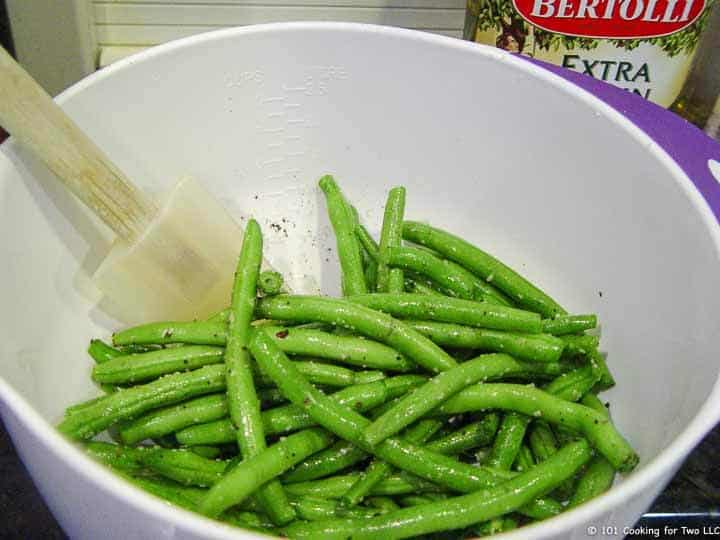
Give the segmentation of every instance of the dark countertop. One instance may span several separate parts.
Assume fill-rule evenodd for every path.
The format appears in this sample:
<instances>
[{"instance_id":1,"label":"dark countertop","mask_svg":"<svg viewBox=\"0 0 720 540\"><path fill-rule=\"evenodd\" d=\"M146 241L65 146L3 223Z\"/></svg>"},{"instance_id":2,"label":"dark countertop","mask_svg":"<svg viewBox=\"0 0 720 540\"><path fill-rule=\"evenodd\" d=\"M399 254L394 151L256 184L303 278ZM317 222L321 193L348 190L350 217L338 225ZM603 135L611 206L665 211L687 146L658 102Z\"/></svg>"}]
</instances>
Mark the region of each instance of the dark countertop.
<instances>
[{"instance_id":1,"label":"dark countertop","mask_svg":"<svg viewBox=\"0 0 720 540\"><path fill-rule=\"evenodd\" d=\"M674 520L661 516L649 517L640 521L642 525L662 528L663 524L670 523L675 527L686 526L700 527L704 525L720 526L718 514L720 507L720 429L719 424L689 457L668 486L655 502L649 512L655 514L678 512L711 513L715 515L687 516ZM30 540L37 539L50 540L67 538L45 505L15 452L8 434L0 423L0 504L0 538Z\"/></svg>"}]
</instances>

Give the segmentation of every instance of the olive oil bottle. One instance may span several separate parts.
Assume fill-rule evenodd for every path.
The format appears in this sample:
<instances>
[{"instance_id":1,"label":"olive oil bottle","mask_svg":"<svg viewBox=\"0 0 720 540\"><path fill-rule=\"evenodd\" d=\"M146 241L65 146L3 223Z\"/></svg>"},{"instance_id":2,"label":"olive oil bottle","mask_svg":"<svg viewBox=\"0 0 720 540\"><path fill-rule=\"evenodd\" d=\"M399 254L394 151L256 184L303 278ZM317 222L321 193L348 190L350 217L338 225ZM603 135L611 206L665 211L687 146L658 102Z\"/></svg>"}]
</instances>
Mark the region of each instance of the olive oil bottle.
<instances>
[{"instance_id":1,"label":"olive oil bottle","mask_svg":"<svg viewBox=\"0 0 720 540\"><path fill-rule=\"evenodd\" d=\"M699 127L703 128L711 137L720 138L720 8L716 8L713 12L699 44L692 68L680 94L672 105L671 109Z\"/></svg>"},{"instance_id":2,"label":"olive oil bottle","mask_svg":"<svg viewBox=\"0 0 720 540\"><path fill-rule=\"evenodd\" d=\"M720 92L718 88L720 75L720 13L714 6L719 0L468 0L464 33L465 39L499 47L513 52L531 56L591 76L635 93L664 107L668 107L702 127L707 123Z\"/></svg>"}]
</instances>

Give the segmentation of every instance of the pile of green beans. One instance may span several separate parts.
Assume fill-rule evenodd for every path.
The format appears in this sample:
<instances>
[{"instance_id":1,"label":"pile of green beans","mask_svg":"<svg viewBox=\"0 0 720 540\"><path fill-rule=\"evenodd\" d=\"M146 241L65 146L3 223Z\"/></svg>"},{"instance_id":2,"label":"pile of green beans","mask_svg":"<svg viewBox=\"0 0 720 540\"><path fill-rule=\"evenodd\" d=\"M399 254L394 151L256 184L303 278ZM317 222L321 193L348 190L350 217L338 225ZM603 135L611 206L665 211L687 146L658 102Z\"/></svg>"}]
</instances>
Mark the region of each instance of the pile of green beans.
<instances>
[{"instance_id":1,"label":"pile of green beans","mask_svg":"<svg viewBox=\"0 0 720 540\"><path fill-rule=\"evenodd\" d=\"M421 222L405 221L406 192L402 186L389 190L378 242L360 221L359 214L330 175L319 180L335 235L343 297L291 295L278 272L260 270L264 246L260 225L252 219L247 224L228 308L205 320L152 322L113 333L112 344L93 338L87 350L94 363L90 374L104 394L69 407L57 428L92 457L134 485L184 510L199 513L241 528L289 538L366 539L426 537L463 538L491 535L552 517L608 491L618 473L628 473L639 463L637 454L615 426L598 394L616 384L600 348L596 314L569 314L554 299L499 260L457 236ZM106 429L115 442L95 441Z\"/></svg>"}]
</instances>

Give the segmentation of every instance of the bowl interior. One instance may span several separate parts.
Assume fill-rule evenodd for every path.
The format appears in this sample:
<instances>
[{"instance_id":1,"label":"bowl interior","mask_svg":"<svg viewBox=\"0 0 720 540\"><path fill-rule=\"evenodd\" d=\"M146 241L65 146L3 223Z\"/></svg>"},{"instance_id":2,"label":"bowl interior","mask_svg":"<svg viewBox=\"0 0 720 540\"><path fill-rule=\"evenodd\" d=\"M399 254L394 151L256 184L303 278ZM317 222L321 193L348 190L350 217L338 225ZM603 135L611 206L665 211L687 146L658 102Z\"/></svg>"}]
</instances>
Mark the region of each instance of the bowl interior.
<instances>
[{"instance_id":1,"label":"bowl interior","mask_svg":"<svg viewBox=\"0 0 720 540\"><path fill-rule=\"evenodd\" d=\"M315 280L329 295L339 292L334 241L315 182L324 173L334 174L372 232L378 233L387 189L403 183L408 189L407 218L427 221L467 238L523 273L574 313L597 312L601 322L602 349L619 384L606 395L615 421L647 464L685 428L709 395L718 374L715 339L720 333L720 280L716 228L708 225L706 208L693 188L661 154L598 102L538 74L538 70L493 49L453 45L417 35L329 28L319 33L290 28L218 34L215 38L190 40L109 69L70 91L63 106L129 176L149 191L160 192L184 174L199 178L239 218L255 216L262 224L268 257L298 290L312 290ZM84 351L91 336L108 336L116 323L92 308L80 269L92 262L108 237L76 201L62 192L46 170L12 143L0 150L0 244L2 248L0 332L0 374L50 422L56 422L67 405L98 393L88 378L91 362Z\"/></svg>"}]
</instances>

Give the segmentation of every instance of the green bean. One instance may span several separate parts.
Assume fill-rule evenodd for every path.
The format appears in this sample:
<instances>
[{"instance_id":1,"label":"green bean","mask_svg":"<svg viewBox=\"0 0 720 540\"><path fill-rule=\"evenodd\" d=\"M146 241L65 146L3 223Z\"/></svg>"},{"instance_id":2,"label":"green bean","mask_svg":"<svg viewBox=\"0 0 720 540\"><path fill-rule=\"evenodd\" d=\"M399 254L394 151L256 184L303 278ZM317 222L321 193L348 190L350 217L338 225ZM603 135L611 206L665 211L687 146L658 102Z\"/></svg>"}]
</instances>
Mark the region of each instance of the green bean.
<instances>
[{"instance_id":1,"label":"green bean","mask_svg":"<svg viewBox=\"0 0 720 540\"><path fill-rule=\"evenodd\" d=\"M224 417L218 420L210 420L206 422L197 424L192 424L186 427L180 429L175 433L176 438L181 445L190 447L198 445L214 445L221 444L236 443L237 437L236 430L229 418ZM267 435L271 434L266 430Z\"/></svg>"},{"instance_id":2,"label":"green bean","mask_svg":"<svg viewBox=\"0 0 720 540\"><path fill-rule=\"evenodd\" d=\"M227 401L224 394L207 395L175 405L153 411L132 421L121 428L120 437L125 444L135 444L143 440L170 434L190 425L210 422L227 416L228 412Z\"/></svg>"},{"instance_id":3,"label":"green bean","mask_svg":"<svg viewBox=\"0 0 720 540\"><path fill-rule=\"evenodd\" d=\"M504 415L489 455L485 463L488 466L504 470L510 470L516 458L524 439L527 427L530 421L530 417L513 412L509 412Z\"/></svg>"},{"instance_id":4,"label":"green bean","mask_svg":"<svg viewBox=\"0 0 720 540\"><path fill-rule=\"evenodd\" d=\"M519 450L515 459L514 466L514 470L521 472L525 472L529 470L535 466L535 461L531 450L527 444L522 444Z\"/></svg>"},{"instance_id":5,"label":"green bean","mask_svg":"<svg viewBox=\"0 0 720 540\"><path fill-rule=\"evenodd\" d=\"M471 274L473 278L473 283L475 291L475 299L485 301L483 302L494 304L515 307L515 305L509 297L491 284ZM461 269L465 270L462 266L445 258L443 263L447 268Z\"/></svg>"},{"instance_id":6,"label":"green bean","mask_svg":"<svg viewBox=\"0 0 720 540\"><path fill-rule=\"evenodd\" d=\"M362 248L362 255L364 274L366 284L369 291L375 291L377 286L377 279L378 263Z\"/></svg>"},{"instance_id":7,"label":"green bean","mask_svg":"<svg viewBox=\"0 0 720 540\"><path fill-rule=\"evenodd\" d=\"M582 335L577 335L571 334L561 336L560 338L565 344L565 348L564 353L569 356L588 355L592 350L597 348L599 344L599 339L597 336L584 334Z\"/></svg>"},{"instance_id":8,"label":"green bean","mask_svg":"<svg viewBox=\"0 0 720 540\"><path fill-rule=\"evenodd\" d=\"M615 475L615 470L611 464L602 456L595 456L590 462L578 481L573 494L568 504L569 508L575 507L596 497L607 491L612 486Z\"/></svg>"},{"instance_id":9,"label":"green bean","mask_svg":"<svg viewBox=\"0 0 720 540\"><path fill-rule=\"evenodd\" d=\"M302 407L322 426L348 441L399 468L410 471L414 474L431 481L458 491L472 491L496 484L505 480L512 474L483 467L472 466L393 437L372 448L367 445L362 436L362 431L371 423L366 419L354 411L336 403L316 389L299 374L293 365L275 345L263 330L258 329L253 334L250 344L251 352L269 376L273 378L280 389L292 403ZM528 509L535 515L535 508Z\"/></svg>"},{"instance_id":10,"label":"green bean","mask_svg":"<svg viewBox=\"0 0 720 540\"><path fill-rule=\"evenodd\" d=\"M181 449L141 448L134 449L139 462L165 477L187 486L207 487L219 481L222 476L226 465L224 462L202 457L188 450Z\"/></svg>"},{"instance_id":11,"label":"green bean","mask_svg":"<svg viewBox=\"0 0 720 540\"><path fill-rule=\"evenodd\" d=\"M72 438L84 439L90 438L111 425L122 420L132 419L149 410L182 401L192 397L215 392L225 387L225 365L211 365L190 372L167 375L149 383L120 390L65 418L58 426L59 431Z\"/></svg>"},{"instance_id":12,"label":"green bean","mask_svg":"<svg viewBox=\"0 0 720 540\"><path fill-rule=\"evenodd\" d=\"M84 451L94 459L99 462L118 470L133 474L139 473L146 469L144 465L140 463L135 454L127 451L127 449L115 444L97 441L88 441L83 444Z\"/></svg>"},{"instance_id":13,"label":"green bean","mask_svg":"<svg viewBox=\"0 0 720 540\"><path fill-rule=\"evenodd\" d=\"M608 368L604 358L597 349L592 349L589 354L590 363L595 373L600 378L596 386L597 390L600 391L606 390L612 387L616 384L614 379Z\"/></svg>"},{"instance_id":14,"label":"green bean","mask_svg":"<svg viewBox=\"0 0 720 540\"><path fill-rule=\"evenodd\" d=\"M598 380L600 375L589 366L584 366L561 375L549 383L544 388L545 391L567 401L577 401L584 395L591 390Z\"/></svg>"},{"instance_id":15,"label":"green bean","mask_svg":"<svg viewBox=\"0 0 720 540\"><path fill-rule=\"evenodd\" d=\"M499 517L477 525L472 528L473 533L478 536L490 536L516 529L518 526L518 522L512 518L504 517Z\"/></svg>"},{"instance_id":16,"label":"green bean","mask_svg":"<svg viewBox=\"0 0 720 540\"><path fill-rule=\"evenodd\" d=\"M513 410L532 417L544 419L553 424L566 426L583 434L599 452L605 456L618 471L629 472L637 465L638 458L636 453L608 419L588 407L565 401L546 392L529 386L501 383L483 383L466 388L451 398L435 411L440 414L450 414L491 409Z\"/></svg>"},{"instance_id":17,"label":"green bean","mask_svg":"<svg viewBox=\"0 0 720 540\"><path fill-rule=\"evenodd\" d=\"M251 328L257 293L258 278L262 261L263 243L262 234L258 223L251 218L246 225L244 236L235 274L228 328L225 356L227 389L227 401L230 419L236 429L237 443L244 459L249 460L265 451L266 443L262 416L253 378L253 368L248 350ZM280 525L290 522L296 517L278 480L272 480L260 488L256 496L261 505L275 524Z\"/></svg>"},{"instance_id":18,"label":"green bean","mask_svg":"<svg viewBox=\"0 0 720 540\"><path fill-rule=\"evenodd\" d=\"M580 477L575 487L575 491L569 501L569 507L574 507L594 498L608 490L612 486L615 475L615 470L611 464L602 456L595 456L590 462L585 470ZM595 410L604 416L609 417L607 409L595 394L586 394L582 400L583 404Z\"/></svg>"},{"instance_id":19,"label":"green bean","mask_svg":"<svg viewBox=\"0 0 720 540\"><path fill-rule=\"evenodd\" d=\"M114 348L99 339L91 339L88 349L88 353L98 365L106 362L114 358L123 356L125 353Z\"/></svg>"},{"instance_id":20,"label":"green bean","mask_svg":"<svg viewBox=\"0 0 720 540\"><path fill-rule=\"evenodd\" d=\"M491 285L469 273L461 266L447 259L441 259L441 267L453 275L460 274L468 276L474 291L472 299L481 300L488 303L509 306L514 304L501 292ZM438 296L458 297L458 293L451 289L440 285L424 274L406 268L404 273L406 277L405 289L409 292L413 292ZM416 246L412 249L424 252L431 257L438 258L437 253L421 246Z\"/></svg>"},{"instance_id":21,"label":"green bean","mask_svg":"<svg viewBox=\"0 0 720 540\"><path fill-rule=\"evenodd\" d=\"M405 291L416 294L423 294L433 296L444 296L442 292L440 292L433 288L427 285L413 279L407 278L405 284Z\"/></svg>"},{"instance_id":22,"label":"green bean","mask_svg":"<svg viewBox=\"0 0 720 540\"><path fill-rule=\"evenodd\" d=\"M262 316L286 320L303 321L311 320L336 324L382 342L394 348L411 360L431 371L440 372L458 364L448 354L426 338L403 323L387 315L342 299L322 297L282 295L263 299L259 302L257 312ZM372 297L385 295L373 294L367 296Z\"/></svg>"},{"instance_id":23,"label":"green bean","mask_svg":"<svg viewBox=\"0 0 720 540\"><path fill-rule=\"evenodd\" d=\"M582 396L581 403L586 406L589 407L598 412L607 418L610 418L608 407L604 404L602 402L595 393L589 393Z\"/></svg>"},{"instance_id":24,"label":"green bean","mask_svg":"<svg viewBox=\"0 0 720 540\"><path fill-rule=\"evenodd\" d=\"M401 400L401 402L377 419L363 431L363 437L366 443L371 446L375 446L388 437L396 434L404 427L417 420L464 388L478 382L507 375L512 372L526 369L516 359L504 354L486 354L469 361L436 376Z\"/></svg>"},{"instance_id":25,"label":"green bean","mask_svg":"<svg viewBox=\"0 0 720 540\"><path fill-rule=\"evenodd\" d=\"M553 318L543 319L543 332L554 335L559 336L570 334L574 334L596 328L597 324L597 316L593 314L587 314L585 315L559 315Z\"/></svg>"},{"instance_id":26,"label":"green bean","mask_svg":"<svg viewBox=\"0 0 720 540\"><path fill-rule=\"evenodd\" d=\"M393 496L411 493L445 493L447 490L441 486L401 470L401 473L390 476L384 479L371 490L371 495L388 496Z\"/></svg>"},{"instance_id":27,"label":"green bean","mask_svg":"<svg viewBox=\"0 0 720 540\"><path fill-rule=\"evenodd\" d=\"M348 299L352 302L402 318L409 319L430 320L475 326L489 329L537 333L542 332L542 323L538 314L510 307L455 298L406 293L396 294L379 294L354 295Z\"/></svg>"},{"instance_id":28,"label":"green bean","mask_svg":"<svg viewBox=\"0 0 720 540\"><path fill-rule=\"evenodd\" d=\"M312 481L293 483L289 483L284 486L287 492L290 497L298 497L305 496L338 499L356 482L359 477L359 473L350 473L352 474L340 475ZM406 481L405 484L406 492L410 492L416 488Z\"/></svg>"},{"instance_id":29,"label":"green bean","mask_svg":"<svg viewBox=\"0 0 720 540\"><path fill-rule=\"evenodd\" d=\"M108 394L116 392L119 388L120 387L110 384L106 384L102 383L104 384L99 384L100 389L106 394Z\"/></svg>"},{"instance_id":30,"label":"green bean","mask_svg":"<svg viewBox=\"0 0 720 540\"><path fill-rule=\"evenodd\" d=\"M162 375L176 372L193 370L206 365L222 363L224 351L220 348L209 346L189 346L155 350L150 352L120 356L95 366L92 375L94 380L101 383L123 384L141 382L154 379Z\"/></svg>"},{"instance_id":31,"label":"green bean","mask_svg":"<svg viewBox=\"0 0 720 540\"><path fill-rule=\"evenodd\" d=\"M418 222L406 221L403 225L403 237L408 240L435 250L442 255L466 268L499 289L519 305L548 317L566 313L562 307L550 297L513 270L492 256L454 235Z\"/></svg>"},{"instance_id":32,"label":"green bean","mask_svg":"<svg viewBox=\"0 0 720 540\"><path fill-rule=\"evenodd\" d=\"M112 392L107 392L104 387L102 389L105 393L103 394L85 401L68 406L65 410L64 415L66 416L70 416L78 412L89 408L97 404L106 398L109 394L115 392L114 386Z\"/></svg>"},{"instance_id":33,"label":"green bean","mask_svg":"<svg viewBox=\"0 0 720 540\"><path fill-rule=\"evenodd\" d=\"M249 349L267 374L273 378L280 389L292 403L304 408L308 414L324 427L365 450L373 453L384 459L386 454L395 458L405 450L399 440L393 439L396 444L383 444L373 448L364 441L361 431L371 423L359 414L335 402L317 390L298 372L287 358L273 343L264 331L258 330L253 335ZM446 462L446 468L454 467L457 461L437 455L440 460ZM438 469L433 468L429 462L422 467L426 470L433 469L432 476L437 476ZM473 470L473 477L477 476L477 470ZM407 462L398 466L407 467ZM419 474L414 469L412 473Z\"/></svg>"},{"instance_id":34,"label":"green bean","mask_svg":"<svg viewBox=\"0 0 720 540\"><path fill-rule=\"evenodd\" d=\"M323 449L332 444L334 437L322 429L313 428L296 433L285 438L259 453L240 462L209 490L200 503L199 508L200 512L211 517L217 516L226 509L242 502L264 484L280 475L309 456Z\"/></svg>"},{"instance_id":35,"label":"green bean","mask_svg":"<svg viewBox=\"0 0 720 540\"><path fill-rule=\"evenodd\" d=\"M326 477L343 470L367 458L367 453L357 447L353 444L346 441L339 441L329 448L312 456L295 467L284 475L281 480L285 483L303 482Z\"/></svg>"},{"instance_id":36,"label":"green bean","mask_svg":"<svg viewBox=\"0 0 720 540\"><path fill-rule=\"evenodd\" d=\"M197 502L202 496L205 490L183 486L171 481L167 481L157 478L135 477L122 472L114 469L114 472L132 484L149 493L182 508L195 512Z\"/></svg>"},{"instance_id":37,"label":"green bean","mask_svg":"<svg viewBox=\"0 0 720 540\"><path fill-rule=\"evenodd\" d=\"M378 263L380 257L378 244L370 234L365 227L356 223L355 232L360 243L370 257Z\"/></svg>"},{"instance_id":38,"label":"green bean","mask_svg":"<svg viewBox=\"0 0 720 540\"><path fill-rule=\"evenodd\" d=\"M426 445L427 449L437 453L450 455L462 453L464 451L490 444L493 440L498 429L499 422L499 416L495 413L490 413L483 416L481 420L470 423Z\"/></svg>"},{"instance_id":39,"label":"green bean","mask_svg":"<svg viewBox=\"0 0 720 540\"><path fill-rule=\"evenodd\" d=\"M227 523L245 529L249 529L254 531L263 533L267 535L276 536L273 522L263 515L254 512L236 511L231 509L218 518Z\"/></svg>"},{"instance_id":40,"label":"green bean","mask_svg":"<svg viewBox=\"0 0 720 540\"><path fill-rule=\"evenodd\" d=\"M559 338L546 334L528 334L485 329L440 322L421 321L407 320L407 324L439 345L445 347L464 348L507 353L521 360L526 360L542 362L555 362L559 360L565 346L564 342Z\"/></svg>"},{"instance_id":41,"label":"green bean","mask_svg":"<svg viewBox=\"0 0 720 540\"><path fill-rule=\"evenodd\" d=\"M477 278L463 267L445 259L436 256L422 249L410 247L396 247L388 250L388 261L389 265L412 271L426 276L443 288L453 293L456 297L469 300L484 300L486 297L502 305L511 305L504 296Z\"/></svg>"},{"instance_id":42,"label":"green bean","mask_svg":"<svg viewBox=\"0 0 720 540\"><path fill-rule=\"evenodd\" d=\"M293 496L313 496L339 499L359 479L359 474L349 474L312 481L288 484L284 486L287 493ZM388 477L373 488L372 494L382 496L393 496L412 493L421 493L431 491L437 491L441 489L435 484L404 474Z\"/></svg>"},{"instance_id":43,"label":"green bean","mask_svg":"<svg viewBox=\"0 0 720 540\"><path fill-rule=\"evenodd\" d=\"M170 322L159 322L140 325L118 332L114 333L112 337L114 345L147 344L165 344L178 343L225 346L227 330L225 322L214 321Z\"/></svg>"},{"instance_id":44,"label":"green bean","mask_svg":"<svg viewBox=\"0 0 720 540\"><path fill-rule=\"evenodd\" d=\"M413 292L413 290L419 286L420 290L418 292L425 294L430 294L434 296L454 296L451 290L444 289L428 277L422 274L414 272L410 270L406 270L404 274L406 278L406 282L405 287L408 292Z\"/></svg>"},{"instance_id":45,"label":"green bean","mask_svg":"<svg viewBox=\"0 0 720 540\"><path fill-rule=\"evenodd\" d=\"M283 277L279 272L268 270L260 272L258 276L257 283L259 291L264 295L272 295L279 294L282 290L284 283Z\"/></svg>"},{"instance_id":46,"label":"green bean","mask_svg":"<svg viewBox=\"0 0 720 540\"><path fill-rule=\"evenodd\" d=\"M332 360L359 367L392 371L409 371L414 367L413 363L390 347L378 342L355 336L340 336L318 330L298 328L276 327L265 327L267 332L279 348L288 354L299 355L305 355Z\"/></svg>"},{"instance_id":47,"label":"green bean","mask_svg":"<svg viewBox=\"0 0 720 540\"><path fill-rule=\"evenodd\" d=\"M165 347L164 345L154 344L129 344L127 345L122 345L117 347L117 350L123 353L124 355L129 354L137 354L151 351L160 349Z\"/></svg>"},{"instance_id":48,"label":"green bean","mask_svg":"<svg viewBox=\"0 0 720 540\"><path fill-rule=\"evenodd\" d=\"M536 463L544 461L556 453L558 449L557 442L553 433L546 422L539 421L535 421L528 434L528 442L533 454Z\"/></svg>"},{"instance_id":49,"label":"green bean","mask_svg":"<svg viewBox=\"0 0 720 540\"><path fill-rule=\"evenodd\" d=\"M337 501L312 497L301 497L293 500L292 503L300 518L309 521L316 521L342 517L346 518L363 519L369 518L379 514L380 510L368 508L348 508L340 505Z\"/></svg>"},{"instance_id":50,"label":"green bean","mask_svg":"<svg viewBox=\"0 0 720 540\"><path fill-rule=\"evenodd\" d=\"M389 497L385 497L375 496L373 497L367 497L364 502L365 502L366 506L379 509L381 513L386 513L394 511L400 508L394 500Z\"/></svg>"},{"instance_id":51,"label":"green bean","mask_svg":"<svg viewBox=\"0 0 720 540\"><path fill-rule=\"evenodd\" d=\"M305 376L316 384L328 386L347 386L364 384L384 379L387 376L381 371L354 371L337 366L318 362L296 362L299 371Z\"/></svg>"},{"instance_id":52,"label":"green bean","mask_svg":"<svg viewBox=\"0 0 720 540\"><path fill-rule=\"evenodd\" d=\"M373 409L387 400L403 394L426 380L420 376L407 375L345 388L329 396L332 400L361 412ZM221 418L220 420L197 425L188 424L189 427L177 431L176 438L181 444L190 446L200 444L216 444L232 442L236 439L234 429L229 419ZM301 408L291 404L262 412L263 426L266 434L279 434L314 426L316 422Z\"/></svg>"},{"instance_id":53,"label":"green bean","mask_svg":"<svg viewBox=\"0 0 720 540\"><path fill-rule=\"evenodd\" d=\"M486 465L506 470L510 469L520 450L530 420L528 416L512 412L508 412L504 417L499 431L491 449ZM597 378L592 375L590 368L580 368L571 372L562 375L555 379L545 387L545 391L567 401L576 401L593 386Z\"/></svg>"},{"instance_id":54,"label":"green bean","mask_svg":"<svg viewBox=\"0 0 720 540\"><path fill-rule=\"evenodd\" d=\"M384 479L391 475L394 470L392 465L380 459L374 458L366 469L355 482L341 498L344 504L350 507L356 506L361 503L366 496L371 492L374 487L380 483Z\"/></svg>"},{"instance_id":55,"label":"green bean","mask_svg":"<svg viewBox=\"0 0 720 540\"><path fill-rule=\"evenodd\" d=\"M352 506L358 505L371 492L373 487L379 483L393 472L393 467L388 463L376 458L372 462L354 485L343 495L342 499L347 505ZM442 422L430 419L420 421L413 426L408 428L403 434L403 439L411 443L422 443L430 437L442 426Z\"/></svg>"},{"instance_id":56,"label":"green bean","mask_svg":"<svg viewBox=\"0 0 720 540\"><path fill-rule=\"evenodd\" d=\"M136 474L142 472L146 468L167 478L186 486L198 486L205 487L211 485L220 479L226 465L222 462L204 458L188 450L180 449L168 449L157 447L147 447L133 448L95 441L91 441L84 444L86 452L94 458L112 467L129 473Z\"/></svg>"},{"instance_id":57,"label":"green bean","mask_svg":"<svg viewBox=\"0 0 720 540\"><path fill-rule=\"evenodd\" d=\"M400 246L402 241L402 226L404 214L406 192L404 187L395 187L389 191L385 207L384 216L381 232L379 248L378 281L377 291L395 293L404 291L404 282L403 271L398 268L391 268L390 255L391 250Z\"/></svg>"},{"instance_id":58,"label":"green bean","mask_svg":"<svg viewBox=\"0 0 720 540\"><path fill-rule=\"evenodd\" d=\"M347 538L351 535L356 539L402 538L454 528L460 528L507 514L520 508L552 489L571 476L591 458L591 451L587 442L581 440L568 445L550 459L538 465L533 469L495 487L417 507L410 507L365 520L342 519L308 523L297 522L283 529L286 535L294 539L311 538L316 539Z\"/></svg>"},{"instance_id":59,"label":"green bean","mask_svg":"<svg viewBox=\"0 0 720 540\"><path fill-rule=\"evenodd\" d=\"M298 361L296 356L294 363L299 372L306 376L312 383L329 387L344 387L372 382L385 378L385 374L381 371L360 371L358 372L342 367L312 360L308 360ZM264 386L272 386L272 381L261 372L256 374L256 379L258 383Z\"/></svg>"},{"instance_id":60,"label":"green bean","mask_svg":"<svg viewBox=\"0 0 720 540\"><path fill-rule=\"evenodd\" d=\"M544 421L535 421L528 433L528 442L536 463L544 461L548 459L558 451L558 441L549 426ZM555 493L560 500L565 500L572 494L573 483L572 478L561 484L556 488Z\"/></svg>"},{"instance_id":61,"label":"green bean","mask_svg":"<svg viewBox=\"0 0 720 540\"><path fill-rule=\"evenodd\" d=\"M526 430L530 421L530 417L520 414L510 412L505 415L487 461L486 465L502 469L509 470L515 460L522 445ZM581 368L562 375L551 382L545 387L545 391L567 401L576 401L595 384L596 378L589 368Z\"/></svg>"},{"instance_id":62,"label":"green bean","mask_svg":"<svg viewBox=\"0 0 720 540\"><path fill-rule=\"evenodd\" d=\"M199 445L187 449L190 451L202 457L209 459L217 459L224 452L220 447L207 445Z\"/></svg>"},{"instance_id":63,"label":"green bean","mask_svg":"<svg viewBox=\"0 0 720 540\"><path fill-rule=\"evenodd\" d=\"M326 175L319 180L319 185L326 198L328 214L336 236L337 250L341 268L344 295L359 294L367 292L362 266L359 243L355 235L355 224L347 208L347 204L340 190L332 176Z\"/></svg>"}]
</instances>

